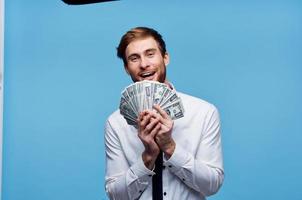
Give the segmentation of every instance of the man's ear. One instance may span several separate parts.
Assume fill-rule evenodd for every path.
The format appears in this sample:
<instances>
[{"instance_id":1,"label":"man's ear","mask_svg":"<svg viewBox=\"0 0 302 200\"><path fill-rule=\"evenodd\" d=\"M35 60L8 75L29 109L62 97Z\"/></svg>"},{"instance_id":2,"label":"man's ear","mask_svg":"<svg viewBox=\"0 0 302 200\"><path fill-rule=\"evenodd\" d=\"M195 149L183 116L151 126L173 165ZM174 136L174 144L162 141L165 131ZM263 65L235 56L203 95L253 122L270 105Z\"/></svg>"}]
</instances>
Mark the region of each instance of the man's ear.
<instances>
[{"instance_id":1,"label":"man's ear","mask_svg":"<svg viewBox=\"0 0 302 200\"><path fill-rule=\"evenodd\" d=\"M164 56L164 61L166 67L168 65L170 60L169 56L170 55L166 52Z\"/></svg>"},{"instance_id":2,"label":"man's ear","mask_svg":"<svg viewBox=\"0 0 302 200\"><path fill-rule=\"evenodd\" d=\"M128 75L130 75L128 69L127 65L125 63L124 68L125 70Z\"/></svg>"}]
</instances>

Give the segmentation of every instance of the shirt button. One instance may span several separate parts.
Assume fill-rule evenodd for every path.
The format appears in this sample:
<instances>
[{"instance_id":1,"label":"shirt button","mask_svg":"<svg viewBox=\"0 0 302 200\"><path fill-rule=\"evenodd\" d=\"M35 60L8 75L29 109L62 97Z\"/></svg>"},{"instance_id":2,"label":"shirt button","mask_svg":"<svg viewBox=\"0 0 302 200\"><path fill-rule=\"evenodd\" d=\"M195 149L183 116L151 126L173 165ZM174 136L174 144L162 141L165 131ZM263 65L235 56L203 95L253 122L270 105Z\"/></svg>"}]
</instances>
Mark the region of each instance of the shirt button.
<instances>
[{"instance_id":1,"label":"shirt button","mask_svg":"<svg viewBox=\"0 0 302 200\"><path fill-rule=\"evenodd\" d=\"M185 178L182 178L182 181L185 181Z\"/></svg>"},{"instance_id":2,"label":"shirt button","mask_svg":"<svg viewBox=\"0 0 302 200\"><path fill-rule=\"evenodd\" d=\"M166 192L163 193L165 197L167 194Z\"/></svg>"},{"instance_id":3,"label":"shirt button","mask_svg":"<svg viewBox=\"0 0 302 200\"><path fill-rule=\"evenodd\" d=\"M139 190L139 193L142 193L142 190Z\"/></svg>"},{"instance_id":4,"label":"shirt button","mask_svg":"<svg viewBox=\"0 0 302 200\"><path fill-rule=\"evenodd\" d=\"M150 177L153 176L149 174L148 176Z\"/></svg>"},{"instance_id":5,"label":"shirt button","mask_svg":"<svg viewBox=\"0 0 302 200\"><path fill-rule=\"evenodd\" d=\"M163 171L166 167L164 164L162 167Z\"/></svg>"},{"instance_id":6,"label":"shirt button","mask_svg":"<svg viewBox=\"0 0 302 200\"><path fill-rule=\"evenodd\" d=\"M172 168L172 165L167 166L170 168Z\"/></svg>"}]
</instances>

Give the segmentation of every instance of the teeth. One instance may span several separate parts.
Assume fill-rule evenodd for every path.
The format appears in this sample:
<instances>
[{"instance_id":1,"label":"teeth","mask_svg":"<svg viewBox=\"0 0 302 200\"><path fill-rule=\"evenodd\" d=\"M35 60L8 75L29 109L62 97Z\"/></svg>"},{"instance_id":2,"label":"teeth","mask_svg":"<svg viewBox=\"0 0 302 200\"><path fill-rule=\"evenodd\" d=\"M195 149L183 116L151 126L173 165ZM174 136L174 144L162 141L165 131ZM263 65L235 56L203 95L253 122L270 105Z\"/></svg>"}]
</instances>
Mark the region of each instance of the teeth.
<instances>
[{"instance_id":1,"label":"teeth","mask_svg":"<svg viewBox=\"0 0 302 200\"><path fill-rule=\"evenodd\" d=\"M142 73L141 76L145 76L143 77L148 76L152 74L152 72L145 72L147 73Z\"/></svg>"}]
</instances>

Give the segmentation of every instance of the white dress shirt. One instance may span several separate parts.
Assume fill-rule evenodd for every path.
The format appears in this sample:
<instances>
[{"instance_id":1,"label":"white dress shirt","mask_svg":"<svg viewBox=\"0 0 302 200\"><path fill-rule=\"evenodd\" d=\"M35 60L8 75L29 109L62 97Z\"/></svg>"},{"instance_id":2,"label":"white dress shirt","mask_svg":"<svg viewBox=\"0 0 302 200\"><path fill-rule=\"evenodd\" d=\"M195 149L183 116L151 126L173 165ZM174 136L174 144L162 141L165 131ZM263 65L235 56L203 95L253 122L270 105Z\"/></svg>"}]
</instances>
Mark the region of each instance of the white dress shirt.
<instances>
[{"instance_id":1,"label":"white dress shirt","mask_svg":"<svg viewBox=\"0 0 302 200\"><path fill-rule=\"evenodd\" d=\"M163 199L172 200L204 200L205 197L216 193L222 184L224 177L220 130L220 123L218 111L213 105L201 99L177 92L182 101L185 110L184 117L174 121L174 126L172 132L172 136L176 144L175 151L168 161L164 159L164 168L162 173L163 181ZM105 188L110 199L121 200L133 199L148 200L152 200L152 176L154 172L146 168L142 160L142 154L144 147L137 134L137 129L129 125L117 109L108 119L105 126L106 165Z\"/></svg>"}]
</instances>

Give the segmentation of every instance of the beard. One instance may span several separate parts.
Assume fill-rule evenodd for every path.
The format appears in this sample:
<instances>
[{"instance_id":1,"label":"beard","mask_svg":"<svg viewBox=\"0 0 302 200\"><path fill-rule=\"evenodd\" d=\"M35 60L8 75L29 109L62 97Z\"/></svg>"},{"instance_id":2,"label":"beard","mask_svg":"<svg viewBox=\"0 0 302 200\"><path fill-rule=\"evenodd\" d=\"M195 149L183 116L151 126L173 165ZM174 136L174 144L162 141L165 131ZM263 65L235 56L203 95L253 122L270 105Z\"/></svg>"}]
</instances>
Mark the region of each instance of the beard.
<instances>
[{"instance_id":1,"label":"beard","mask_svg":"<svg viewBox=\"0 0 302 200\"><path fill-rule=\"evenodd\" d=\"M156 78L156 79L152 81L157 81L161 83L165 83L166 79L166 67L164 63L163 64L163 71L162 69L160 73ZM133 82L138 82L142 80L137 79L135 76L131 75L130 75Z\"/></svg>"},{"instance_id":2,"label":"beard","mask_svg":"<svg viewBox=\"0 0 302 200\"><path fill-rule=\"evenodd\" d=\"M165 65L161 74L160 74L157 81L161 83L164 83L166 79L166 67Z\"/></svg>"}]
</instances>

